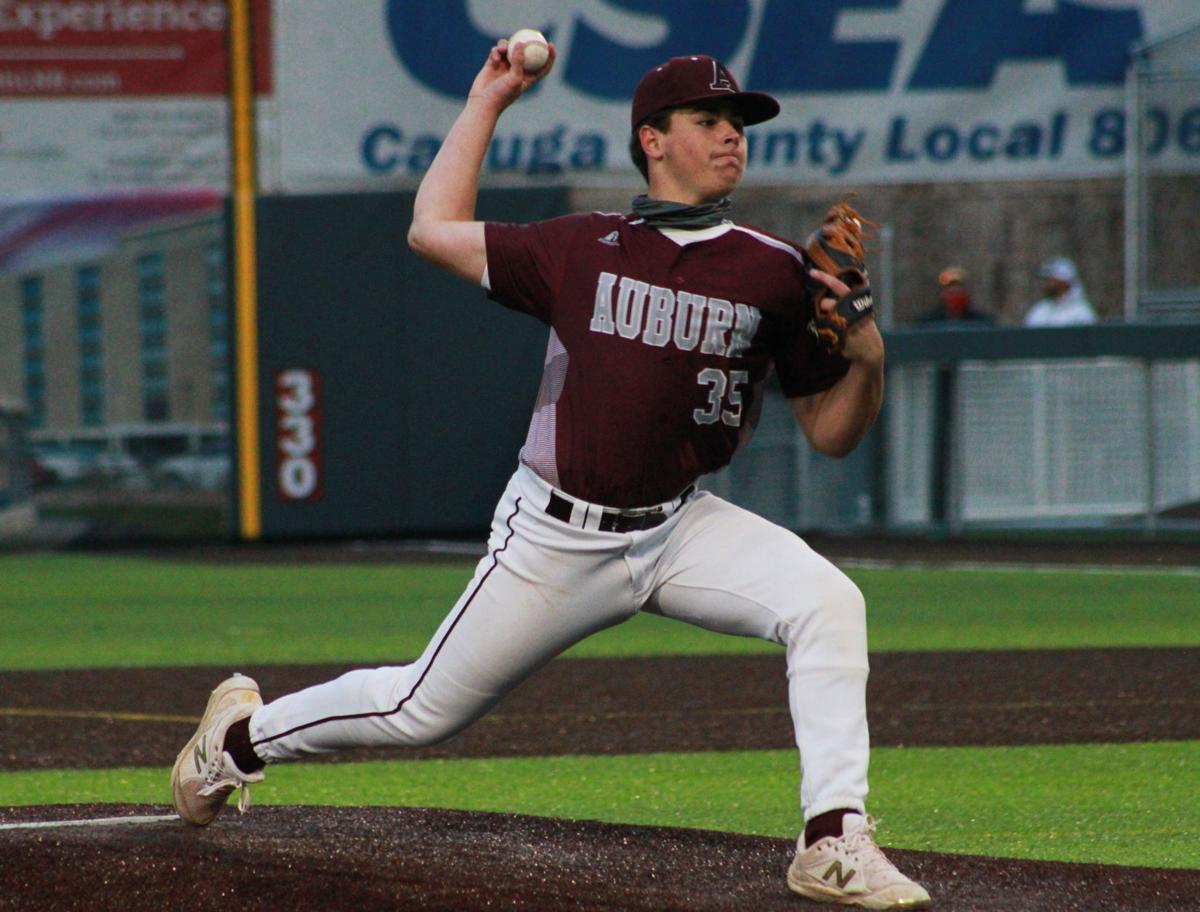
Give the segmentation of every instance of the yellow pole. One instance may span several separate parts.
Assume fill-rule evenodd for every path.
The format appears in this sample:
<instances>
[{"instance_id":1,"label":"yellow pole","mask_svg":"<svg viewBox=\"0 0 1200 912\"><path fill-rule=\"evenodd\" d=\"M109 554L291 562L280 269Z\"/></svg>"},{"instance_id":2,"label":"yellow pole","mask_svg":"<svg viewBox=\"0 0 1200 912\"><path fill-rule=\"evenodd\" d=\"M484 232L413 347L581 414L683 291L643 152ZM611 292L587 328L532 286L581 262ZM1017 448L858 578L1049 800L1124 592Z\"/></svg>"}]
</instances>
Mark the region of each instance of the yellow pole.
<instances>
[{"instance_id":1,"label":"yellow pole","mask_svg":"<svg viewBox=\"0 0 1200 912\"><path fill-rule=\"evenodd\" d=\"M254 540L262 536L259 417L255 201L256 197L255 116L250 0L230 0L228 29L229 55L230 152L232 168L233 236L236 346L236 383L238 502L239 533L243 539Z\"/></svg>"}]
</instances>

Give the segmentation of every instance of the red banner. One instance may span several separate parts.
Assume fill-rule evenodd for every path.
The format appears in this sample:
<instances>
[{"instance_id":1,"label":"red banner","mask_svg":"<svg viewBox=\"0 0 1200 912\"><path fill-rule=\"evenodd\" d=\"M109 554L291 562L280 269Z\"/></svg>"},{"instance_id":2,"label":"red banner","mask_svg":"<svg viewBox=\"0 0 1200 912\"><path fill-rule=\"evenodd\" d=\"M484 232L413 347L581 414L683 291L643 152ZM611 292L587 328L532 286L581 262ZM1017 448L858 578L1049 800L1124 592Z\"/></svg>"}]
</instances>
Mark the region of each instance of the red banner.
<instances>
[{"instance_id":1,"label":"red banner","mask_svg":"<svg viewBox=\"0 0 1200 912\"><path fill-rule=\"evenodd\" d=\"M224 0L0 0L0 97L21 98L147 96L224 96L228 86L227 43L228 3ZM261 95L271 93L271 0L251 0L256 88Z\"/></svg>"}]
</instances>

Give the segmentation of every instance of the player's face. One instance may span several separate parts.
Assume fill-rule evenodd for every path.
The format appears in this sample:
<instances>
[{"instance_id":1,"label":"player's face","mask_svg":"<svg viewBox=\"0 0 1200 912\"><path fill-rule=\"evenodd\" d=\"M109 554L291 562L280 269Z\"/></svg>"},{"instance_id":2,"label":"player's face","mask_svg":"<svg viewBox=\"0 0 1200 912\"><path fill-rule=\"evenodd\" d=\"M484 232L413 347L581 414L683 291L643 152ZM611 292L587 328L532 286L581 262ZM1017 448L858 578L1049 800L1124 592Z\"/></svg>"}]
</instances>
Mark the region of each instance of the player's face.
<instances>
[{"instance_id":1,"label":"player's face","mask_svg":"<svg viewBox=\"0 0 1200 912\"><path fill-rule=\"evenodd\" d=\"M673 111L668 131L659 135L663 168L659 169L665 189L654 188L656 196L694 204L716 201L732 192L745 172L747 149L742 118L726 105L713 108L683 108ZM673 194L664 197L664 191Z\"/></svg>"}]
</instances>

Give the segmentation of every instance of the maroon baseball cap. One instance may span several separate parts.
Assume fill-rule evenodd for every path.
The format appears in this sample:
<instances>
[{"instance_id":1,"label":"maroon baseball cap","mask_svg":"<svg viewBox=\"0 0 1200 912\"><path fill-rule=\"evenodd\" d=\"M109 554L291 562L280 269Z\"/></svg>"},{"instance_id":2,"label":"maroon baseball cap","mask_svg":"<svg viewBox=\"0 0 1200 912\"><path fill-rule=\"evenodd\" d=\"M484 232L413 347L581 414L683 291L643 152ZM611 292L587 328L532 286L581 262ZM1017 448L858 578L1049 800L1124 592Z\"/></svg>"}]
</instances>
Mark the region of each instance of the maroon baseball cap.
<instances>
[{"instance_id":1,"label":"maroon baseball cap","mask_svg":"<svg viewBox=\"0 0 1200 912\"><path fill-rule=\"evenodd\" d=\"M633 130L655 113L665 109L716 101L733 103L735 110L742 115L745 125L751 125L771 119L779 113L780 106L776 99L764 93L742 91L734 77L720 61L708 55L685 55L671 58L644 75L634 93L631 114L631 123Z\"/></svg>"}]
</instances>

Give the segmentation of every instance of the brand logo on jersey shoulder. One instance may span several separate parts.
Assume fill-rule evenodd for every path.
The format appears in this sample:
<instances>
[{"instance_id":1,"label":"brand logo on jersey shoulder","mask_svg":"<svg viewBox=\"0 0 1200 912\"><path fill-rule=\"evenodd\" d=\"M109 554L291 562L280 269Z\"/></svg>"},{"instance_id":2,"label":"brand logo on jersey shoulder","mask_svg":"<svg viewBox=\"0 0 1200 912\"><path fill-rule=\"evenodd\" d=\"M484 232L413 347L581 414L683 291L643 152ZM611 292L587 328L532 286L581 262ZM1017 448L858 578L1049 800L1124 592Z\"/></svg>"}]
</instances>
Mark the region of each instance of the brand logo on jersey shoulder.
<instances>
[{"instance_id":1,"label":"brand logo on jersey shoulder","mask_svg":"<svg viewBox=\"0 0 1200 912\"><path fill-rule=\"evenodd\" d=\"M619 231L613 230L608 234L597 239L601 243L611 246L619 246Z\"/></svg>"}]
</instances>

